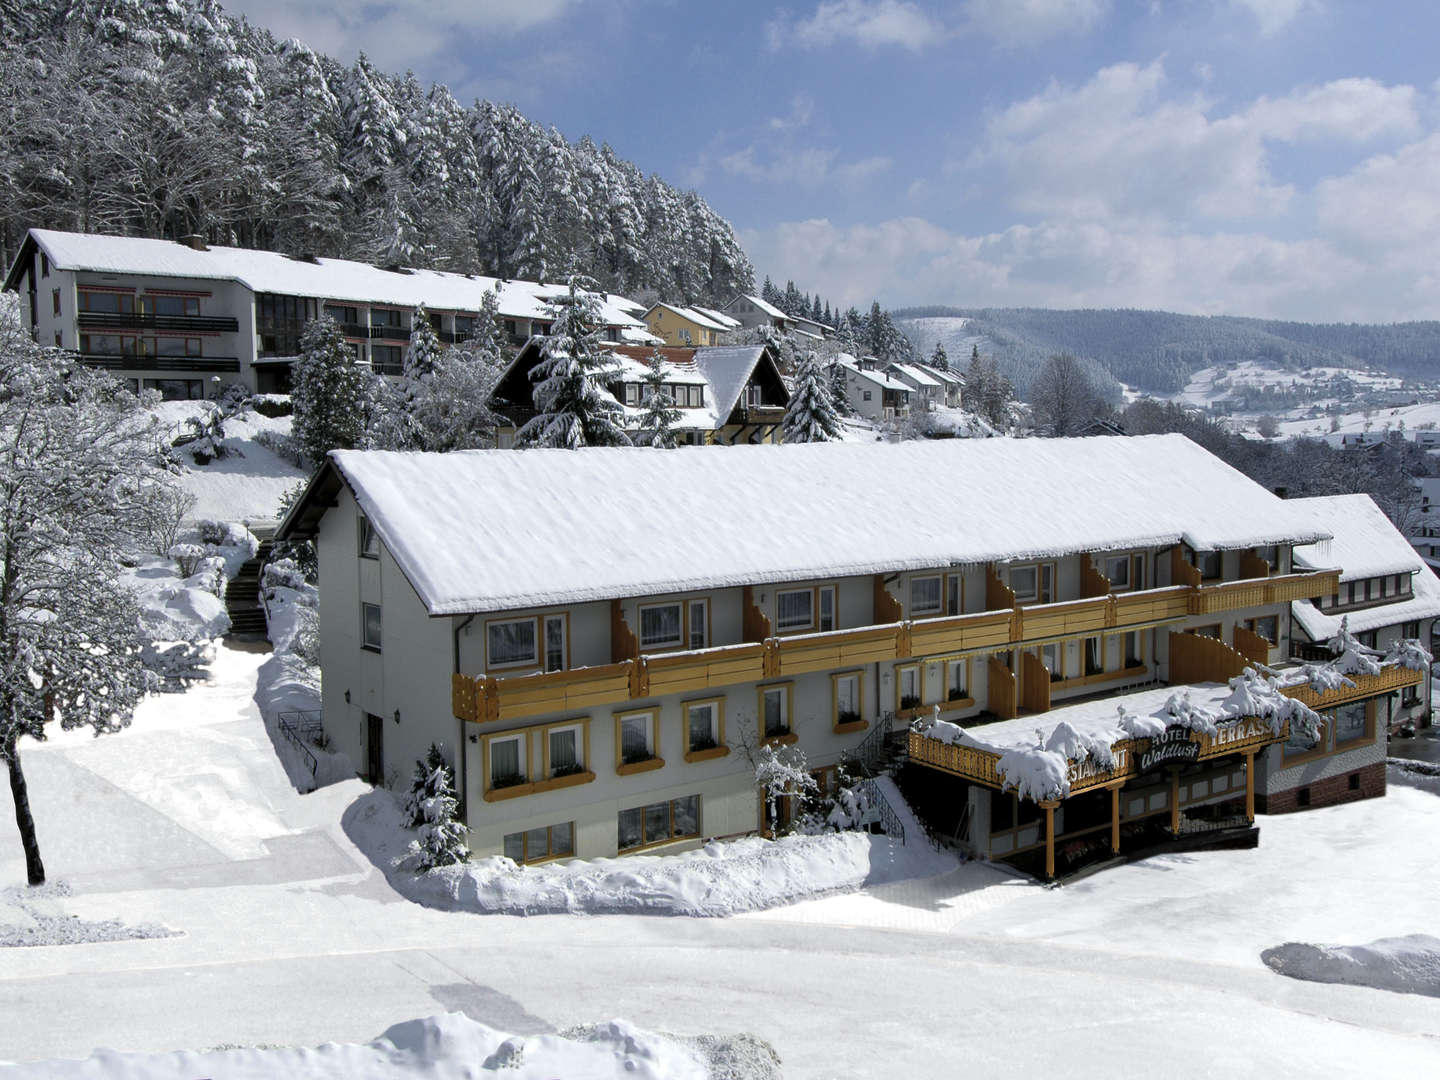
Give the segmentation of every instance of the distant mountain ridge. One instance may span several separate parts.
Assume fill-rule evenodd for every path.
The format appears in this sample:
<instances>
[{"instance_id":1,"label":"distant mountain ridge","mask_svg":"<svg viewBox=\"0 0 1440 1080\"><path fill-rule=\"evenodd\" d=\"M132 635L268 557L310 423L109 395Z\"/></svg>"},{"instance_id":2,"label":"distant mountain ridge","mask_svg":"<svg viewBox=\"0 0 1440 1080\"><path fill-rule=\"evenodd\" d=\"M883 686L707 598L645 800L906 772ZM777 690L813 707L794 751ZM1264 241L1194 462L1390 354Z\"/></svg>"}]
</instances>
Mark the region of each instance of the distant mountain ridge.
<instances>
[{"instance_id":1,"label":"distant mountain ridge","mask_svg":"<svg viewBox=\"0 0 1440 1080\"><path fill-rule=\"evenodd\" d=\"M892 315L923 352L945 337L945 320L966 320L949 331L954 341L987 340L1000 361L1030 369L1055 352L1068 352L1089 361L1121 382L1156 394L1170 394L1182 390L1195 370L1255 361L1279 368L1342 367L1380 370L1406 379L1429 380L1440 378L1440 321L1387 324L1313 324L1230 316L1199 316L1133 309L954 308L935 306L897 309Z\"/></svg>"}]
</instances>

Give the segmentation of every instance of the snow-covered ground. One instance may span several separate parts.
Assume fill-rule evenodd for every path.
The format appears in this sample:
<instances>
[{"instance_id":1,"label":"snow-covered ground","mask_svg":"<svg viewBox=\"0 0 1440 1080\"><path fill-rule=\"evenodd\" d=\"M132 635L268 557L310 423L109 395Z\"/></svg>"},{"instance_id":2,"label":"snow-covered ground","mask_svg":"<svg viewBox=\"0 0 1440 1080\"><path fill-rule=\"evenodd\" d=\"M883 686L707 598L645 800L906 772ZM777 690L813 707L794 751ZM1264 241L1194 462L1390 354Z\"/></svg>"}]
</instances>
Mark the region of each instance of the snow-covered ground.
<instances>
[{"instance_id":1,"label":"snow-covered ground","mask_svg":"<svg viewBox=\"0 0 1440 1080\"><path fill-rule=\"evenodd\" d=\"M1412 438L1417 430L1430 430L1440 424L1440 401L1423 401L1418 404L1356 411L1337 414L1338 426L1331 417L1288 419L1279 424L1280 434L1290 436L1303 435L1321 437L1338 444L1344 434L1367 433L1381 438L1391 430L1400 430L1402 424L1407 437Z\"/></svg>"},{"instance_id":2,"label":"snow-covered ground","mask_svg":"<svg viewBox=\"0 0 1440 1080\"><path fill-rule=\"evenodd\" d=\"M1327 384L1339 375L1362 391L1399 389L1402 379L1382 372L1370 372L1357 369L1329 367L1315 367L1297 370L1274 367L1257 362L1246 362L1222 367L1214 366L1196 370L1183 391L1165 398L1182 404L1206 408L1233 395L1240 388L1274 387L1279 389L1306 388Z\"/></svg>"},{"instance_id":3,"label":"snow-covered ground","mask_svg":"<svg viewBox=\"0 0 1440 1080\"><path fill-rule=\"evenodd\" d=\"M752 1033L776 1046L787 1077L1021 1075L1061 1069L1076 1077L1111 1075L1118 1045L1128 1059L1164 1061L1166 1075L1374 1075L1434 1075L1440 1067L1440 1006L1434 998L1283 978L1262 963L1264 950L1291 941L1355 944L1427 930L1440 873L1440 796L1395 782L1387 799L1262 820L1258 850L1167 856L1113 870L1061 889L1046 889L983 863L729 919L559 915L524 919L436 909L404 900L346 831L345 816L371 789L352 779L301 797L288 782L252 698L264 653L223 647L212 682L142 704L132 729L99 739L72 732L24 752L46 865L71 894L52 898L56 912L86 921L163 926L175 936L0 951L0 1059L86 1058L97 1045L130 1052L264 1045L366 1044L398 1022L452 1012L526 1039L620 1016L646 1030L692 1034ZM0 790L0 890L24 879L7 793ZM199 1075L225 1076L216 1059L190 1059Z\"/></svg>"},{"instance_id":4,"label":"snow-covered ground","mask_svg":"<svg viewBox=\"0 0 1440 1080\"><path fill-rule=\"evenodd\" d=\"M261 430L289 435L293 417L270 418L249 409L225 421L225 441L229 454L200 467L186 459L179 482L198 499L190 517L255 523L277 521L281 496L309 475L276 455L254 439ZM180 433L187 418L203 416L212 406L205 401L175 401L158 404L154 412L164 428Z\"/></svg>"}]
</instances>

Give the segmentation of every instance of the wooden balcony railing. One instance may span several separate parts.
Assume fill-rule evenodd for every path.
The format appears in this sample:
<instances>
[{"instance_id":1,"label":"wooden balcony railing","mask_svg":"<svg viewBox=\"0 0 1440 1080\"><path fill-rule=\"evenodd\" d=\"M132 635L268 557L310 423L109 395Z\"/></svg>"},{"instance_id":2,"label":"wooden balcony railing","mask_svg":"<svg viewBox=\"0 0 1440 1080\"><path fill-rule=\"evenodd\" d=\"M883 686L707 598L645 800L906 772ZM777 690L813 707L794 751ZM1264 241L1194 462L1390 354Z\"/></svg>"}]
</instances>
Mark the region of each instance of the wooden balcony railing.
<instances>
[{"instance_id":1,"label":"wooden balcony railing","mask_svg":"<svg viewBox=\"0 0 1440 1080\"><path fill-rule=\"evenodd\" d=\"M644 698L691 692L759 681L767 677L766 666L767 643L747 643L672 654L645 655L639 658L634 696Z\"/></svg>"},{"instance_id":2,"label":"wooden balcony railing","mask_svg":"<svg viewBox=\"0 0 1440 1080\"><path fill-rule=\"evenodd\" d=\"M1316 710L1327 709L1353 701L1421 684L1425 677L1425 672L1398 666L1384 668L1378 675L1355 674L1347 676L1356 685L1320 693L1315 691L1307 684L1283 688L1282 692Z\"/></svg>"},{"instance_id":3,"label":"wooden balcony railing","mask_svg":"<svg viewBox=\"0 0 1440 1080\"><path fill-rule=\"evenodd\" d=\"M1004 648L1012 639L1013 610L1007 609L913 621L909 627L910 649L906 655L927 656L991 647Z\"/></svg>"},{"instance_id":4,"label":"wooden balcony railing","mask_svg":"<svg viewBox=\"0 0 1440 1080\"><path fill-rule=\"evenodd\" d=\"M1021 641L1092 633L1115 625L1115 617L1112 603L1108 596L1047 604L1022 606L1018 610L1016 638Z\"/></svg>"},{"instance_id":5,"label":"wooden balcony railing","mask_svg":"<svg viewBox=\"0 0 1440 1080\"><path fill-rule=\"evenodd\" d=\"M1208 614L1306 599L1331 594L1338 591L1338 571L1321 571L1198 586L1190 596L1190 614Z\"/></svg>"},{"instance_id":6,"label":"wooden balcony railing","mask_svg":"<svg viewBox=\"0 0 1440 1080\"><path fill-rule=\"evenodd\" d=\"M776 656L773 675L786 676L891 660L907 655L901 638L904 631L904 624L896 624L783 638L771 639Z\"/></svg>"},{"instance_id":7,"label":"wooden balcony railing","mask_svg":"<svg viewBox=\"0 0 1440 1080\"><path fill-rule=\"evenodd\" d=\"M1185 586L1172 586L1139 592L1116 594L1114 600L1117 627L1181 618L1188 614L1191 589Z\"/></svg>"}]
</instances>

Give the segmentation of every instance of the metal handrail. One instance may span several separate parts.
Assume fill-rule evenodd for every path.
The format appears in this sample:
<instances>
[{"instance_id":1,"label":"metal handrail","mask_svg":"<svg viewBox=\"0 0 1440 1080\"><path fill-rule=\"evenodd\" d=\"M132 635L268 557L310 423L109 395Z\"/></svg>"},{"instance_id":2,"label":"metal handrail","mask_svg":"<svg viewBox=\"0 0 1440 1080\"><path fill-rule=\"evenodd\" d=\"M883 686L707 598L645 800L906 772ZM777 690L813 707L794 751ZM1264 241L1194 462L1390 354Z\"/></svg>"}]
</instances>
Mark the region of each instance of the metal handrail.
<instances>
[{"instance_id":1,"label":"metal handrail","mask_svg":"<svg viewBox=\"0 0 1440 1080\"><path fill-rule=\"evenodd\" d=\"M868 803L878 813L881 830L888 836L897 839L902 846L906 843L906 831L904 825L880 786L874 778L866 778L856 786Z\"/></svg>"},{"instance_id":2,"label":"metal handrail","mask_svg":"<svg viewBox=\"0 0 1440 1080\"><path fill-rule=\"evenodd\" d=\"M307 761L311 778L315 779L318 769L318 760L307 742L312 736L323 735L322 712L317 710L297 710L278 713L277 720L280 731L302 754Z\"/></svg>"},{"instance_id":3,"label":"metal handrail","mask_svg":"<svg viewBox=\"0 0 1440 1080\"><path fill-rule=\"evenodd\" d=\"M885 746L890 727L890 714L887 713L875 722L851 754L864 771L874 773L877 764L885 757Z\"/></svg>"},{"instance_id":4,"label":"metal handrail","mask_svg":"<svg viewBox=\"0 0 1440 1080\"><path fill-rule=\"evenodd\" d=\"M77 317L78 325L85 328L100 329L151 329L172 331L217 332L238 332L239 326L237 317L231 316L169 315L149 313L78 312Z\"/></svg>"}]
</instances>

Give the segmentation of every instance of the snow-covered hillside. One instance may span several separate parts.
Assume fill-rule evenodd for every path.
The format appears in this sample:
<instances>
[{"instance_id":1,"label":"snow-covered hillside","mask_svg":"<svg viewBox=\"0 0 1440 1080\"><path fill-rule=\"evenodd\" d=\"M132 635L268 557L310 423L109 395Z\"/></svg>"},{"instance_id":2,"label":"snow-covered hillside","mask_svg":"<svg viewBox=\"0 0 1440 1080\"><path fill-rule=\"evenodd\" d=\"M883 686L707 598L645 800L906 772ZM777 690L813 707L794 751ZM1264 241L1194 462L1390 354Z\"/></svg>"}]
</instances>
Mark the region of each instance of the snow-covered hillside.
<instances>
[{"instance_id":1,"label":"snow-covered hillside","mask_svg":"<svg viewBox=\"0 0 1440 1080\"><path fill-rule=\"evenodd\" d=\"M255 440L261 431L289 435L293 417L270 418L248 408L225 421L226 456L198 466L188 454L179 454L182 471L179 483L197 498L191 518L264 523L278 520L281 496L309 475ZM213 406L205 401L176 401L160 403L154 410L163 428L176 434L183 432L187 419L204 416Z\"/></svg>"}]
</instances>

